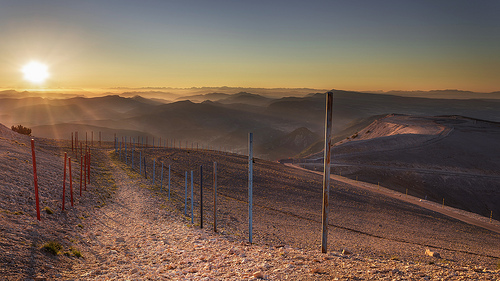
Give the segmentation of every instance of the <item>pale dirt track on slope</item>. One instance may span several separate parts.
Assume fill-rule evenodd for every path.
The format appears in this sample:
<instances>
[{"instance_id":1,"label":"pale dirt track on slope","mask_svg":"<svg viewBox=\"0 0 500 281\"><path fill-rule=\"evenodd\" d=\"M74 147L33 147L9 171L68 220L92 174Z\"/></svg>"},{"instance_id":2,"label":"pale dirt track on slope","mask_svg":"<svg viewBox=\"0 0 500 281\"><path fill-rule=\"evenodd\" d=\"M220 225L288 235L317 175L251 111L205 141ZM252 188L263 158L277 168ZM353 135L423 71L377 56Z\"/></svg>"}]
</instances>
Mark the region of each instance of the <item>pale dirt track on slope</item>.
<instances>
[{"instance_id":1,"label":"pale dirt track on slope","mask_svg":"<svg viewBox=\"0 0 500 281\"><path fill-rule=\"evenodd\" d=\"M420 206L421 207L434 211L470 224L484 228L500 234L500 222L493 220L491 224L485 218L478 215L453 208L445 206L444 207L436 203L420 199L416 197L407 195L385 188L372 184L364 182L361 182L336 175L330 175L330 178L342 182L361 188L369 190L396 199ZM288 166L318 174L322 174L321 172L308 170L299 166L287 164Z\"/></svg>"}]
</instances>

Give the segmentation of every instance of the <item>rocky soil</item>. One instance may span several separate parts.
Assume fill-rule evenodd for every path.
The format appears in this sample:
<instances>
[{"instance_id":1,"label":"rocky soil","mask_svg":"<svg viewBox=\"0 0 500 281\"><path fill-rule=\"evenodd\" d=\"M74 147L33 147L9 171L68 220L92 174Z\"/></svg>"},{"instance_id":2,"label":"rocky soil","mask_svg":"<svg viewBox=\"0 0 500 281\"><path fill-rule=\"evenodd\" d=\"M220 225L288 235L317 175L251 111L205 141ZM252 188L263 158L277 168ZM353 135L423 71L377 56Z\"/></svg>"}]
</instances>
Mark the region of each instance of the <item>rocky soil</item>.
<instances>
[{"instance_id":1,"label":"rocky soil","mask_svg":"<svg viewBox=\"0 0 500 281\"><path fill-rule=\"evenodd\" d=\"M50 207L55 214L42 213L42 221L38 223L34 210L29 138L10 134L3 130L0 141L0 191L2 196L0 202L0 276L6 280L244 280L253 279L286 280L498 280L500 276L496 266L500 255L498 247L499 235L420 208L337 182L333 190L328 253L322 255L318 249L320 199L320 176L257 159L255 165L254 245L247 243L246 200L246 159L241 156L209 152L163 149L143 149L142 155L147 156L148 180L137 173L137 161L132 169L107 150L93 149L92 181L81 197L75 195L75 205L61 212L62 152L72 150L64 143L37 139L39 178L42 207ZM184 214L184 172L194 170L195 198L194 225ZM219 163L218 233L213 232L211 166L214 160ZM200 230L199 211L199 164L204 166L205 228ZM172 166L171 197L168 201L166 174L160 188L160 162ZM59 254L53 255L41 249L46 241L57 241L62 247ZM151 180L152 159L156 159L155 184ZM440 257L425 256L426 248L440 253ZM79 186L76 175L73 186Z\"/></svg>"}]
</instances>

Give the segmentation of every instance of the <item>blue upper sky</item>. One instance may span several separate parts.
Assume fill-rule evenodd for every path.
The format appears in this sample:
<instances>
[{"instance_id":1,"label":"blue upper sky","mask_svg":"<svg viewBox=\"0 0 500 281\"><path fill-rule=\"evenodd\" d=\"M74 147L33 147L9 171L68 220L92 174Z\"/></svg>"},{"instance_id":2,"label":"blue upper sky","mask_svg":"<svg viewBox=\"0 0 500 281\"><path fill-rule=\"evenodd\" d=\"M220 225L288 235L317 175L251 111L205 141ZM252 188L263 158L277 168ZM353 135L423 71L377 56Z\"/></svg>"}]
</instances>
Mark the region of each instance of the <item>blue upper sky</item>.
<instances>
[{"instance_id":1,"label":"blue upper sky","mask_svg":"<svg viewBox=\"0 0 500 281\"><path fill-rule=\"evenodd\" d=\"M49 0L43 1L3 0L0 5L0 88L25 86L19 71L22 66L33 59L49 65L51 77L46 87L126 87L159 86L185 87L198 86L305 87L328 89L332 88L358 90L431 89L455 88L467 90L488 91L500 90L500 1L406 1L402 0L370 1L224 1L220 0L204 1L59 1Z\"/></svg>"}]
</instances>

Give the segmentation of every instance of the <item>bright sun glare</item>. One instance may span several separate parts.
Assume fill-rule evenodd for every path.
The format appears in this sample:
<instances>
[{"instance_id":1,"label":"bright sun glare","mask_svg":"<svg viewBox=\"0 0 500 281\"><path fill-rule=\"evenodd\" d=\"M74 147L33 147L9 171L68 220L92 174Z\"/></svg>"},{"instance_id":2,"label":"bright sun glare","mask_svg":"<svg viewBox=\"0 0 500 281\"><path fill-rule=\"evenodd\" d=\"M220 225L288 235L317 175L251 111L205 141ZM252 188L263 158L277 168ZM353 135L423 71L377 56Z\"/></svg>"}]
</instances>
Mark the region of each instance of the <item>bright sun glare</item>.
<instances>
[{"instance_id":1,"label":"bright sun glare","mask_svg":"<svg viewBox=\"0 0 500 281\"><path fill-rule=\"evenodd\" d=\"M23 66L22 71L24 74L24 79L25 79L33 83L41 83L43 82L49 77L48 68L47 66L41 63L34 61L33 61Z\"/></svg>"}]
</instances>

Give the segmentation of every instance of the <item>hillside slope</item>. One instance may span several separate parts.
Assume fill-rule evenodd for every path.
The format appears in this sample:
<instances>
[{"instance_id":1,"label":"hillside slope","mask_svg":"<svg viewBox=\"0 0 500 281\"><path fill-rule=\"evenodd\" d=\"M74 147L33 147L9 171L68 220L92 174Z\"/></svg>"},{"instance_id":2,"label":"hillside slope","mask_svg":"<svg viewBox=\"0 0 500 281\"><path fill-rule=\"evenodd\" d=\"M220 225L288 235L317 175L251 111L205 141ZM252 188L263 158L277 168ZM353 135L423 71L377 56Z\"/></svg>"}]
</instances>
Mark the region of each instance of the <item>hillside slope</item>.
<instances>
[{"instance_id":1,"label":"hillside slope","mask_svg":"<svg viewBox=\"0 0 500 281\"><path fill-rule=\"evenodd\" d=\"M375 121L365 128L354 134L348 139L337 143L333 150L334 173L353 178L382 185L403 192L407 192L421 198L428 198L441 203L444 197L446 204L489 217L492 213L497 219L500 215L500 191L498 183L500 179L500 146L500 123L457 116L425 117L398 115L389 115ZM322 154L316 154L310 159L321 159Z\"/></svg>"}]
</instances>

